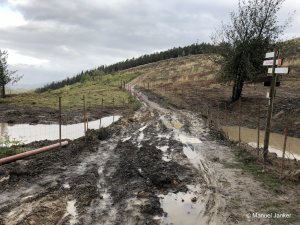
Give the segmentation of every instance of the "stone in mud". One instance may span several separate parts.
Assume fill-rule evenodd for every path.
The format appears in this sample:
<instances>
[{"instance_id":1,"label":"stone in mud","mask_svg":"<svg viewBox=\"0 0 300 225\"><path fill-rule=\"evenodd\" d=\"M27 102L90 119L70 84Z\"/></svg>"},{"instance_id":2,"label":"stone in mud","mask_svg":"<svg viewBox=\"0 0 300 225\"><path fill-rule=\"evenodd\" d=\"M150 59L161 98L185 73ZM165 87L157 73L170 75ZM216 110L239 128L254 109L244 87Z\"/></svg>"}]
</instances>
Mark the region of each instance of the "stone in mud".
<instances>
[{"instance_id":1,"label":"stone in mud","mask_svg":"<svg viewBox=\"0 0 300 225\"><path fill-rule=\"evenodd\" d=\"M0 167L0 175L5 175L6 174L6 170L3 170L5 169Z\"/></svg>"},{"instance_id":2,"label":"stone in mud","mask_svg":"<svg viewBox=\"0 0 300 225\"><path fill-rule=\"evenodd\" d=\"M103 140L107 139L109 135L105 128L101 128L98 132L98 136L97 134L99 140Z\"/></svg>"},{"instance_id":3,"label":"stone in mud","mask_svg":"<svg viewBox=\"0 0 300 225\"><path fill-rule=\"evenodd\" d=\"M36 124L40 121L36 119L33 120L30 122L30 126L32 124Z\"/></svg>"},{"instance_id":4,"label":"stone in mud","mask_svg":"<svg viewBox=\"0 0 300 225\"><path fill-rule=\"evenodd\" d=\"M138 196L136 197L141 198L147 198L153 195L152 194L151 192L142 191L136 195Z\"/></svg>"},{"instance_id":5,"label":"stone in mud","mask_svg":"<svg viewBox=\"0 0 300 225\"><path fill-rule=\"evenodd\" d=\"M157 187L162 187L166 184L171 184L172 179L164 174L159 172L157 173L152 174L150 180L151 178L151 182Z\"/></svg>"},{"instance_id":6,"label":"stone in mud","mask_svg":"<svg viewBox=\"0 0 300 225\"><path fill-rule=\"evenodd\" d=\"M197 200L196 196L195 198L194 196L191 200L192 202L196 202Z\"/></svg>"},{"instance_id":7,"label":"stone in mud","mask_svg":"<svg viewBox=\"0 0 300 225\"><path fill-rule=\"evenodd\" d=\"M213 157L211 160L211 161L216 162L220 162L220 161L219 157Z\"/></svg>"},{"instance_id":8,"label":"stone in mud","mask_svg":"<svg viewBox=\"0 0 300 225\"><path fill-rule=\"evenodd\" d=\"M156 197L151 197L149 198L149 202L146 204L141 206L141 212L148 214L154 215L158 215L162 216L163 212L163 210L160 206L160 203L158 197L154 196Z\"/></svg>"},{"instance_id":9,"label":"stone in mud","mask_svg":"<svg viewBox=\"0 0 300 225\"><path fill-rule=\"evenodd\" d=\"M17 164L10 170L9 174L11 175L15 175L19 176L28 174L29 172L23 165Z\"/></svg>"}]
</instances>

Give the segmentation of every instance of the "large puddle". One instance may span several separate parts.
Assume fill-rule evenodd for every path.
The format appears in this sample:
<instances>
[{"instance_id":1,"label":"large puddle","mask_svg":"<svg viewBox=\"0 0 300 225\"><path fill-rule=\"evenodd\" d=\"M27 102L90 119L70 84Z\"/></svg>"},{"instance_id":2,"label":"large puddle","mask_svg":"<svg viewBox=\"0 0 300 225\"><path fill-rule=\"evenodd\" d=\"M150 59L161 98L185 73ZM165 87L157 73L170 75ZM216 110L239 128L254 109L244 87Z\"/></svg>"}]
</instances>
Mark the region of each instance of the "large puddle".
<instances>
[{"instance_id":1,"label":"large puddle","mask_svg":"<svg viewBox=\"0 0 300 225\"><path fill-rule=\"evenodd\" d=\"M50 140L54 140L59 139L59 125L56 124L48 125L39 124L35 125L23 124L16 124L0 123L0 140L6 136L9 135L11 139L16 138L14 139L20 140L24 143L29 143L35 141L46 140L44 139ZM61 128L62 135L62 139L70 139L72 140L84 136L84 123L77 124L67 125L62 125ZM110 125L113 121L113 116L108 117L101 118L101 127L106 127ZM92 121L88 123L88 129L99 129L100 120L95 120L97 121ZM116 121L122 116L114 116L114 121Z\"/></svg>"},{"instance_id":2,"label":"large puddle","mask_svg":"<svg viewBox=\"0 0 300 225\"><path fill-rule=\"evenodd\" d=\"M294 158L300 160L300 139L291 137L287 137L286 149L286 153L284 157L293 159ZM276 153L278 157L282 157L282 152L284 143L284 139L285 137L286 136L275 133L271 133L270 135L269 146L269 150L270 152L274 152ZM241 127L241 140L243 143L247 143L253 147L257 147L257 135L258 133L256 129L251 129L243 127ZM240 140L239 139L239 127L237 126L231 126L229 127L228 128L228 136L232 139L236 141ZM263 147L265 132L260 130L260 138L259 136L260 143L260 147ZM225 125L222 129L225 133L227 133L227 129Z\"/></svg>"},{"instance_id":3,"label":"large puddle","mask_svg":"<svg viewBox=\"0 0 300 225\"><path fill-rule=\"evenodd\" d=\"M208 217L204 215L205 207L205 203L201 202L201 200L197 198L193 203L192 198L196 197L194 194L184 193L180 192L176 194L170 193L167 195L159 195L160 199L161 206L166 213L164 217L160 218L162 222L169 224L184 225L206 224Z\"/></svg>"}]
</instances>

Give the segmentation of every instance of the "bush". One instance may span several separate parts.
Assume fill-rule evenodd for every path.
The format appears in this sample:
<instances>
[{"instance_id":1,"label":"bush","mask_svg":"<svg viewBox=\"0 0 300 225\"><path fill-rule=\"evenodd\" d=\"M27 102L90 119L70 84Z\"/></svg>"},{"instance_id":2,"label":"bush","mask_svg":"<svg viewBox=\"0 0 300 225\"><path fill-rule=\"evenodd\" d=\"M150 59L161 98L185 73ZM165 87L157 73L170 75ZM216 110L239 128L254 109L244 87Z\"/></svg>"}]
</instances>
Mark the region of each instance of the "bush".
<instances>
[{"instance_id":1,"label":"bush","mask_svg":"<svg viewBox=\"0 0 300 225\"><path fill-rule=\"evenodd\" d=\"M40 88L37 88L33 91L36 93L41 93L41 92Z\"/></svg>"},{"instance_id":2,"label":"bush","mask_svg":"<svg viewBox=\"0 0 300 225\"><path fill-rule=\"evenodd\" d=\"M70 90L72 90L76 87L72 86L71 85Z\"/></svg>"},{"instance_id":3,"label":"bush","mask_svg":"<svg viewBox=\"0 0 300 225\"><path fill-rule=\"evenodd\" d=\"M81 78L81 82L80 80L81 83L85 83L90 80L91 77L87 74L83 74Z\"/></svg>"},{"instance_id":4,"label":"bush","mask_svg":"<svg viewBox=\"0 0 300 225\"><path fill-rule=\"evenodd\" d=\"M141 108L142 105L141 104L139 101L135 101L133 105L133 110L136 111Z\"/></svg>"},{"instance_id":5,"label":"bush","mask_svg":"<svg viewBox=\"0 0 300 225\"><path fill-rule=\"evenodd\" d=\"M51 93L52 91L52 89L48 89L48 93Z\"/></svg>"},{"instance_id":6,"label":"bush","mask_svg":"<svg viewBox=\"0 0 300 225\"><path fill-rule=\"evenodd\" d=\"M8 157L19 153L19 150L17 148L21 145L22 141L18 140L17 141L14 137L11 141L9 134L8 136L4 137L4 139L0 141L0 158Z\"/></svg>"}]
</instances>

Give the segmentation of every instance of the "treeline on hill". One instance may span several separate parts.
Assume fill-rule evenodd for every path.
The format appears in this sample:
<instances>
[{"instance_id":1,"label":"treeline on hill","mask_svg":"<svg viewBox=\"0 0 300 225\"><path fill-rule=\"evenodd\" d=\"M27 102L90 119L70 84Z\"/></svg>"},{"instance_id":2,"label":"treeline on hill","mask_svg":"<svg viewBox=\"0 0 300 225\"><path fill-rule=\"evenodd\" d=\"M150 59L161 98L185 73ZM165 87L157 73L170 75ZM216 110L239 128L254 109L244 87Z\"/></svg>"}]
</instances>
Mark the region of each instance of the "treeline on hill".
<instances>
[{"instance_id":1,"label":"treeline on hill","mask_svg":"<svg viewBox=\"0 0 300 225\"><path fill-rule=\"evenodd\" d=\"M44 87L36 89L36 92L45 92L49 89L55 90L65 86L66 85L71 85L78 82L84 82L88 77L92 77L104 75L109 74L113 74L117 71L123 70L138 66L167 59L188 55L202 54L215 53L217 52L217 46L207 43L203 43L199 44L194 44L187 46L170 49L166 51L156 52L152 54L146 54L141 56L137 58L127 59L126 61L122 61L108 66L102 65L97 68L85 71L80 73L76 75L71 78L67 78L61 81L53 82L44 86Z\"/></svg>"}]
</instances>

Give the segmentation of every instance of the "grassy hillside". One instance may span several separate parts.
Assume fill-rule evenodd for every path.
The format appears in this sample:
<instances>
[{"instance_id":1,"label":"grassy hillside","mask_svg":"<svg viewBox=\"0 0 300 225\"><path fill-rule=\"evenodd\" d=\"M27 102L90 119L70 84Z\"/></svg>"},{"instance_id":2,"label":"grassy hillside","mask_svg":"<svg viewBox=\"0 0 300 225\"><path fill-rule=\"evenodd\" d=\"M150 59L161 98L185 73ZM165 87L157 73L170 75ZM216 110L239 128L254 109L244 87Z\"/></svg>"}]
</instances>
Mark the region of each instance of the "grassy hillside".
<instances>
[{"instance_id":1,"label":"grassy hillside","mask_svg":"<svg viewBox=\"0 0 300 225\"><path fill-rule=\"evenodd\" d=\"M128 72L121 75L114 76L110 75L100 76L95 77L85 83L78 83L55 90L48 90L48 92L42 93L36 93L32 92L13 95L9 95L9 97L5 99L1 99L0 103L4 103L13 104L21 106L33 106L46 107L51 108L58 109L59 103L59 97L62 97L62 111L67 112L82 110L83 104L83 95L85 95L86 107L92 109L97 106L101 105L102 97L104 100L104 106L112 106L112 102L114 97L116 107L123 105L123 99L127 102L129 96L126 91L120 89L121 79L127 83L142 74L144 73L137 71L135 72Z\"/></svg>"},{"instance_id":2,"label":"grassy hillside","mask_svg":"<svg viewBox=\"0 0 300 225\"><path fill-rule=\"evenodd\" d=\"M188 89L200 89L223 88L216 80L216 73L220 68L220 66L215 64L211 59L209 55L202 54L198 55L195 55L171 59L148 64L140 66L119 72L120 75L130 71L139 70L144 71L148 73L146 77L140 86L144 86L149 82L151 86L158 88L170 88L176 90L181 90L183 86ZM291 40L297 46L280 52L280 58L284 58L282 67L288 66L290 70L289 74L284 76L281 83L281 87L294 88L300 88L300 38L296 38ZM256 86L260 86L263 84L256 84Z\"/></svg>"}]
</instances>

